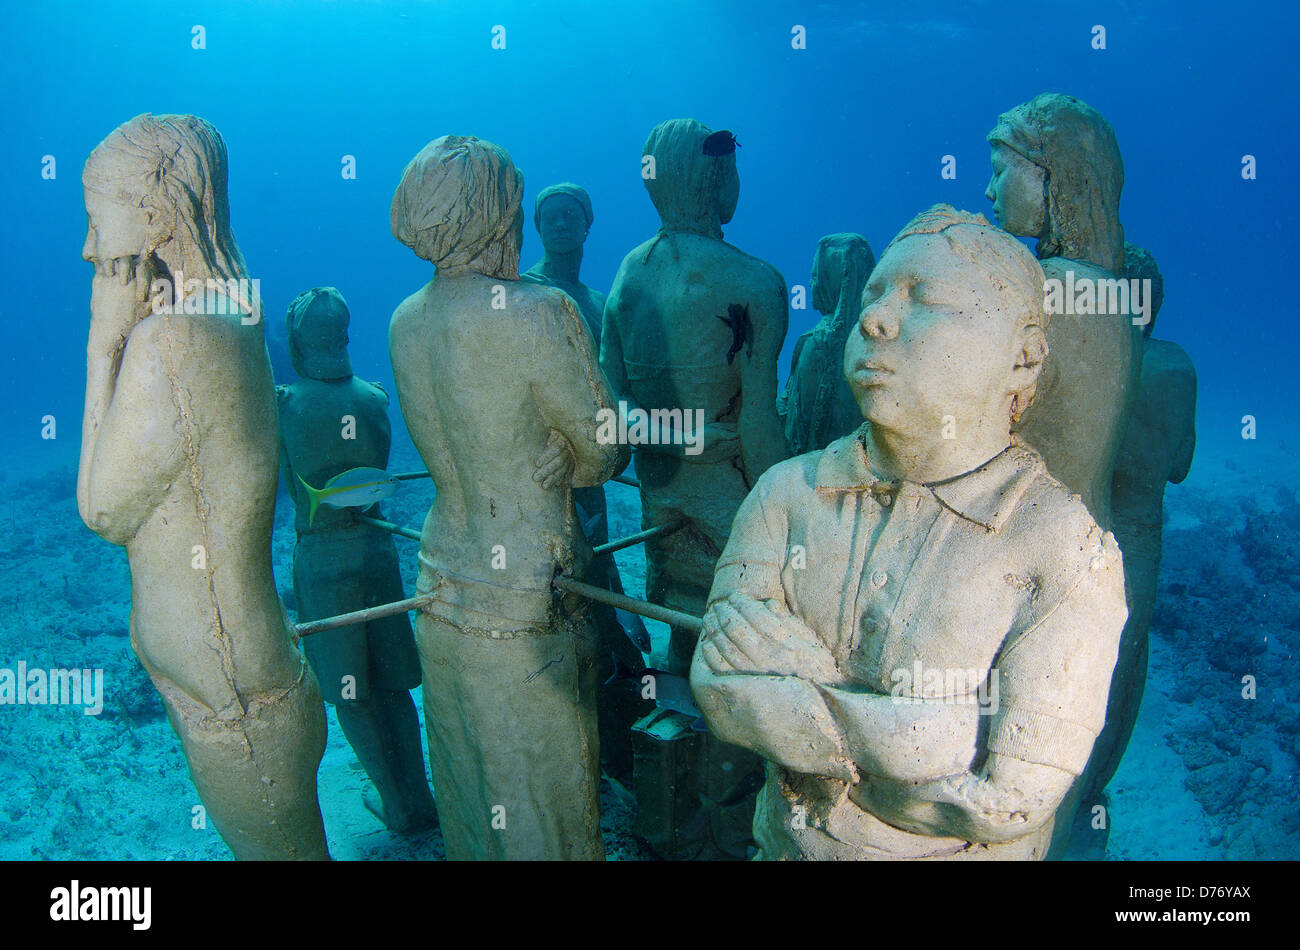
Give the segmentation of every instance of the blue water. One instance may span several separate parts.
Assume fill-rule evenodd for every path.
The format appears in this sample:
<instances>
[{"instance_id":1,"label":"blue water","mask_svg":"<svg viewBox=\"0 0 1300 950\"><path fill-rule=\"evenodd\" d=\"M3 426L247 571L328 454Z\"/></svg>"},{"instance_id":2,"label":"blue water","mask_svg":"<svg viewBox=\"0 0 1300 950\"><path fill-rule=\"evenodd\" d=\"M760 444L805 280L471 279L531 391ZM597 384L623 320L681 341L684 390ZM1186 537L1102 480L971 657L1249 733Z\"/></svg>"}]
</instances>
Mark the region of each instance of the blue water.
<instances>
[{"instance_id":1,"label":"blue water","mask_svg":"<svg viewBox=\"0 0 1300 950\"><path fill-rule=\"evenodd\" d=\"M1293 3L1115 2L703 3L337 3L101 4L52 1L6 9L0 43L6 146L0 154L0 253L4 269L0 436L6 449L1 664L36 655L58 636L68 666L92 649L127 660L125 557L80 526L67 482L78 453L91 268L79 258L86 225L79 173L86 156L113 128L140 112L201 114L220 130L229 148L231 222L253 277L260 278L273 361L284 367L283 310L302 289L335 284L352 306L351 356L358 373L393 390L385 329L395 305L429 278L429 267L392 239L387 211L402 167L426 142L445 133L472 134L506 146L526 178L524 268L542 256L530 214L536 190L565 179L587 187L596 213L582 268L585 283L606 290L623 255L659 227L639 176L642 141L658 121L685 116L736 132L742 197L726 240L776 265L789 285L806 284L817 238L838 230L864 233L878 253L910 216L939 200L987 214L988 133L998 114L1046 90L1082 97L1111 121L1123 152L1126 178L1121 211L1127 239L1153 250L1165 277L1166 296L1156 335L1183 345L1199 371L1198 456L1187 484L1170 488L1165 572L1153 636L1153 690L1120 781L1135 810L1123 856L1294 856L1300 828L1294 780L1300 704L1291 652L1297 638L1297 446L1294 234L1300 141L1294 114L1300 18ZM81 760L93 730L65 710L43 713L44 744L18 710L0 707L6 776L19 778L0 809L31 819L0 832L0 856L76 856L78 845L57 823L113 824L120 782L137 808L172 808L149 797L190 794L178 753L166 762L170 792L134 768L124 745L96 751L98 766ZM1270 642L1249 670L1215 662L1258 635ZM782 377L795 339L819 317L812 309L791 311ZM50 790L35 777L72 768L83 788ZM394 456L415 461L394 402ZM123 837L104 854L148 855L151 846ZM1238 679L1257 675L1260 698L1243 707ZM189 853L220 857L213 832ZM807 27L807 50L790 48L793 25ZM1256 416L1258 439L1241 439L1241 418ZM956 180L940 178L942 156L956 156ZM1106 26L1107 49L1091 48L1093 25ZM1256 156L1258 178L1242 179L1244 154ZM191 48L193 26L206 28L206 50ZM506 27L506 50L492 49L492 28ZM356 158L355 180L340 175L344 155ZM56 438L41 438L44 416L56 418ZM42 178L44 156L54 156L55 177ZM416 495L404 512L416 524L421 503Z\"/></svg>"}]
</instances>

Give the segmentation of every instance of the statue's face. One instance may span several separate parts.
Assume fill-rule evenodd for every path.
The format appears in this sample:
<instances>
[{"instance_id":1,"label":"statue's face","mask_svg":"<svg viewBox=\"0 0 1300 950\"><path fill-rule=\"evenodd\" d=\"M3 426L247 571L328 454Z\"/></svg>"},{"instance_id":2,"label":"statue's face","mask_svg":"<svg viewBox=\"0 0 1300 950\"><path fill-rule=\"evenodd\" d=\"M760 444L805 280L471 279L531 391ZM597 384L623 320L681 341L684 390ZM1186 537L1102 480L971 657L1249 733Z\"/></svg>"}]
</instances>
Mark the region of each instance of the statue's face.
<instances>
[{"instance_id":1,"label":"statue's face","mask_svg":"<svg viewBox=\"0 0 1300 950\"><path fill-rule=\"evenodd\" d=\"M88 231L81 256L87 261L96 264L138 255L145 246L148 236L149 216L146 210L122 198L116 198L90 191L85 191L85 202L88 218Z\"/></svg>"},{"instance_id":2,"label":"statue's face","mask_svg":"<svg viewBox=\"0 0 1300 950\"><path fill-rule=\"evenodd\" d=\"M567 253L582 247L588 233L584 210L577 200L566 194L556 194L547 198L540 207L538 219L538 228L544 248L551 253Z\"/></svg>"},{"instance_id":3,"label":"statue's face","mask_svg":"<svg viewBox=\"0 0 1300 950\"><path fill-rule=\"evenodd\" d=\"M863 293L863 308L856 328L849 336L844 353L844 372L863 415L875 425L919 439L942 439L945 415L961 422L1003 406L1013 384L1018 340L1017 315L1005 305L1006 293L993 287L984 268L955 254L944 235L911 235L892 247L877 265Z\"/></svg>"},{"instance_id":4,"label":"statue's face","mask_svg":"<svg viewBox=\"0 0 1300 950\"><path fill-rule=\"evenodd\" d=\"M993 202L993 213L1003 229L1017 236L1039 238L1043 236L1046 209L1045 170L1002 143L993 143L991 151L992 176L984 195Z\"/></svg>"}]
</instances>

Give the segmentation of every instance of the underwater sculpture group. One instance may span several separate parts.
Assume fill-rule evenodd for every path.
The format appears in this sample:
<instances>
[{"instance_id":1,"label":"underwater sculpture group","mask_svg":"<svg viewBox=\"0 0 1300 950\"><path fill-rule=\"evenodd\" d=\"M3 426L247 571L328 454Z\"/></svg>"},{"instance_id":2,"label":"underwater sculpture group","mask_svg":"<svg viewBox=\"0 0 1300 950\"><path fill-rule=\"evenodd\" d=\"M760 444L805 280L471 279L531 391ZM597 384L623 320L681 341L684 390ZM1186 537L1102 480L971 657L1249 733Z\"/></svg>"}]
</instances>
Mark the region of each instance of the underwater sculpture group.
<instances>
[{"instance_id":1,"label":"underwater sculpture group","mask_svg":"<svg viewBox=\"0 0 1300 950\"><path fill-rule=\"evenodd\" d=\"M434 139L404 169L389 212L393 234L435 271L392 315L389 344L402 415L437 489L419 540L415 639L401 609L300 639L276 594L269 548L278 463L297 508L294 583L301 621L402 600L395 550L371 496L389 482L387 395L354 376L346 354L347 307L333 287L306 291L288 309L289 340L300 383L274 389L259 310L228 221L225 142L197 116L137 116L93 151L83 171L93 278L78 509L89 528L127 551L132 577L131 645L162 695L204 805L237 858L328 858L316 787L328 699L380 796L371 806L394 831L416 830L434 821L409 690L421 682L436 807L449 858L600 858L599 771L634 782L645 820L664 788L688 792L651 843L666 857L1039 859L1061 853L1071 832L1083 836L1128 741L1144 684L1165 483L1185 477L1194 444L1195 372L1178 346L1157 340L1113 297L1086 313L1045 308L1049 280L1160 279L1149 253L1124 243L1118 212L1123 168L1110 125L1079 99L1046 93L1002 116L989 136L994 173L987 192L1000 224L939 204L904 225L879 259L856 233L824 237L814 258L812 300L825 319L798 341L786 392L777 394L776 362L788 329L786 283L775 269L721 239L740 196L734 137L691 120L661 122L644 143L655 172L644 180L663 226L625 257L606 300L579 281L582 245L594 218L588 194L569 182L543 190L533 206L546 257L520 276L524 179L502 147L468 136ZM601 665L611 650L637 673L646 667L619 580L604 543L602 486L635 459L646 539L646 599L673 623L661 677L688 683L709 727L688 756L630 754L629 727L644 710ZM663 409L632 447L604 437L601 419ZM593 583L589 600L560 579ZM1038 260L1012 235L1037 238Z\"/></svg>"}]
</instances>

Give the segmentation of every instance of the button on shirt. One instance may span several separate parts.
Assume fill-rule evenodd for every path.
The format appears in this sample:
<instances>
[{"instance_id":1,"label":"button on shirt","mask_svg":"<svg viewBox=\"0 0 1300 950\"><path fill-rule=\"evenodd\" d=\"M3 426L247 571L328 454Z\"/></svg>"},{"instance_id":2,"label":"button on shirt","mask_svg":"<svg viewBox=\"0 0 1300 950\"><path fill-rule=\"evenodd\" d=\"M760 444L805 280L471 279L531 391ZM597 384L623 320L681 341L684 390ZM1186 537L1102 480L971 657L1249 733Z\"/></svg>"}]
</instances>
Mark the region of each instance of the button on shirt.
<instances>
[{"instance_id":1,"label":"button on shirt","mask_svg":"<svg viewBox=\"0 0 1300 950\"><path fill-rule=\"evenodd\" d=\"M697 662L693 685L715 733L766 755L772 763L754 829L765 850L823 857L924 856L970 848L970 843L915 834L886 825L853 803L852 787L865 779L910 784L977 769L990 751L1080 774L1103 723L1109 681L1126 612L1121 561L1113 536L1100 530L1082 504L1048 474L1038 454L1014 445L971 473L942 483L882 482L871 473L864 446L865 427L820 451L783 462L764 474L739 511L717 568L709 603L739 591L757 599L781 602L813 631L834 656L842 676L840 682L815 684L794 677L742 674L712 675ZM924 745L909 746L907 736L864 736L853 728L861 704L891 695L965 704L939 739L927 733ZM996 681L995 708L981 711L972 693ZM810 809L807 832L792 818Z\"/></svg>"}]
</instances>

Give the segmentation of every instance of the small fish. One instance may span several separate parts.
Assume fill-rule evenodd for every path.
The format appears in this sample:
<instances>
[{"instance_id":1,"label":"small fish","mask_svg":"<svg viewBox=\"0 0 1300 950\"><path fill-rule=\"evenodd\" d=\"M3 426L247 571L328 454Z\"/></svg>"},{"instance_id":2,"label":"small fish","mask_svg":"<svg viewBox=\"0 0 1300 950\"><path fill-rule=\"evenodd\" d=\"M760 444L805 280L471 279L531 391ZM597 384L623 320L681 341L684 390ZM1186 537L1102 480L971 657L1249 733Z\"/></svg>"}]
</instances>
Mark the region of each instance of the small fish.
<instances>
[{"instance_id":1,"label":"small fish","mask_svg":"<svg viewBox=\"0 0 1300 950\"><path fill-rule=\"evenodd\" d=\"M749 317L747 305L735 304L729 304L727 317L716 316L732 330L733 341L727 352L727 364L731 366L737 353L744 345L747 357L752 356L753 333L752 324Z\"/></svg>"},{"instance_id":2,"label":"small fish","mask_svg":"<svg viewBox=\"0 0 1300 950\"><path fill-rule=\"evenodd\" d=\"M310 501L309 516L309 527L314 521L314 516L320 503L324 503L336 508L366 508L394 494L398 486L398 479L381 469L369 467L357 467L333 476L321 489L312 488L299 474L298 479L306 490Z\"/></svg>"},{"instance_id":3,"label":"small fish","mask_svg":"<svg viewBox=\"0 0 1300 950\"><path fill-rule=\"evenodd\" d=\"M732 132L724 130L710 134L703 142L703 154L712 157L720 157L733 154L736 148L741 146Z\"/></svg>"}]
</instances>

